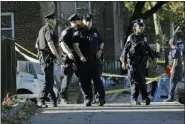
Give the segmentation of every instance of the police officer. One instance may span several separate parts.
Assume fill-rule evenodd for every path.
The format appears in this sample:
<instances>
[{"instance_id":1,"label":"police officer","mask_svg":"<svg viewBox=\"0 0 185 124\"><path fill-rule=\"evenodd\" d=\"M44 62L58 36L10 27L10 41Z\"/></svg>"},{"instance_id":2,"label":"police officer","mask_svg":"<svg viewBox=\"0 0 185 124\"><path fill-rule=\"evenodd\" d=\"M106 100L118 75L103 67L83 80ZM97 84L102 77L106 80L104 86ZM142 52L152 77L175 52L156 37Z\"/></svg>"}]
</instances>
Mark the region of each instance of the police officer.
<instances>
[{"instance_id":1,"label":"police officer","mask_svg":"<svg viewBox=\"0 0 185 124\"><path fill-rule=\"evenodd\" d=\"M53 61L56 57L58 60L60 64L61 62L61 58L60 58L55 46L56 46L57 42L57 37L54 30L56 23L55 13L45 16L45 20L46 24L40 29L36 46L39 50L39 54L38 55L41 67L43 69L45 78L45 83L44 88L42 92L42 94L38 103L38 106L43 108L48 107L45 103L48 95L50 93L52 98L54 107L58 106L57 105L57 101L56 96L53 90L54 80L53 72L54 68L54 63Z\"/></svg>"},{"instance_id":2,"label":"police officer","mask_svg":"<svg viewBox=\"0 0 185 124\"><path fill-rule=\"evenodd\" d=\"M174 95L175 97L175 92L176 86L179 81L181 81L183 72L182 68L183 68L182 62L183 58L181 51L182 50L178 47L177 46L177 45L174 39L173 38L169 40L169 44L171 48L171 56L173 60L171 64L170 62L171 69L170 74L171 72L170 81L170 93L167 100L164 101L167 102L173 102L175 100Z\"/></svg>"},{"instance_id":3,"label":"police officer","mask_svg":"<svg viewBox=\"0 0 185 124\"><path fill-rule=\"evenodd\" d=\"M90 29L91 31L92 26L92 22L91 24L93 18L91 14L86 14L88 15L84 15L82 18L82 21L83 25L87 26L89 31ZM97 56L101 56L99 57L100 59L101 64L100 69L102 75L103 67L103 58L104 60L103 55L103 51L98 51L97 55L98 53L99 55ZM94 89L94 93L95 97L92 103L97 103L99 98L99 97L96 85L95 85ZM103 41L100 45L100 46L102 49L104 45ZM101 35L100 37L101 42L102 40Z\"/></svg>"},{"instance_id":4,"label":"police officer","mask_svg":"<svg viewBox=\"0 0 185 124\"><path fill-rule=\"evenodd\" d=\"M91 27L92 23L92 15L88 14L82 17L83 20L85 24L90 26L86 27L85 27L78 30L74 32L74 48L78 56L79 60L79 75L82 89L85 95L84 96L85 99L84 102L86 106L91 106L93 98L93 96L91 84L91 80L93 80L94 84L94 85L97 89L97 91L99 95L99 106L103 106L105 103L105 92L103 84L100 78L101 76L101 64L100 59L103 48L103 42L101 37L99 33L96 28L93 28Z\"/></svg>"},{"instance_id":5,"label":"police officer","mask_svg":"<svg viewBox=\"0 0 185 124\"><path fill-rule=\"evenodd\" d=\"M128 36L128 38L123 50L120 60L122 63L122 67L125 71L126 67L126 66L127 61L129 66L128 69L128 74L131 85L131 103L135 105L140 105L140 103L137 99L139 95L139 92L141 92L142 98L146 105L149 105L151 101L148 95L146 86L145 71L144 72L146 66L145 64L147 60L146 55L148 51L148 55L153 59L155 58L152 51L147 42L147 40L143 33L145 26L145 25L142 19L138 19L134 21L133 22L133 27L134 33ZM127 60L128 57L128 62Z\"/></svg>"},{"instance_id":6,"label":"police officer","mask_svg":"<svg viewBox=\"0 0 185 124\"><path fill-rule=\"evenodd\" d=\"M68 103L68 99L67 94L69 85L71 81L74 70L76 66L74 64L76 54L75 53L73 46L73 41L72 43L73 37L72 39L74 30L78 30L77 29L81 24L81 19L78 14L72 14L68 19L69 23L70 21L70 26L68 27L64 30L62 32L59 40L60 42L61 47L63 51L63 61L65 65L64 70L64 77L62 81L61 92L60 94L63 100L63 102ZM76 71L77 73L77 70Z\"/></svg>"}]
</instances>

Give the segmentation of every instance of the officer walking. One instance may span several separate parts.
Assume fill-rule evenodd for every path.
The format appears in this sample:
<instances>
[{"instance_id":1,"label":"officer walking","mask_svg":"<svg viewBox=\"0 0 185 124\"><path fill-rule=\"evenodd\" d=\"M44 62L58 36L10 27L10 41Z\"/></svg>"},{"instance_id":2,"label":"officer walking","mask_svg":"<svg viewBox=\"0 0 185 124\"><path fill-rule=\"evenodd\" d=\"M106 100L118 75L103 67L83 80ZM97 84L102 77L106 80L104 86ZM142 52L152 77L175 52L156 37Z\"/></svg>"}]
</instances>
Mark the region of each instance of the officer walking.
<instances>
[{"instance_id":1,"label":"officer walking","mask_svg":"<svg viewBox=\"0 0 185 124\"><path fill-rule=\"evenodd\" d=\"M41 107L45 108L48 107L45 103L49 93L50 93L53 101L53 106L56 107L57 105L57 101L56 96L53 90L54 80L53 69L54 71L54 63L53 61L55 58L58 59L59 63L61 63L61 59L58 54L56 48L57 41L57 37L54 30L56 23L55 13L54 13L46 16L45 15L45 20L46 24L40 29L36 46L38 48L39 52L38 56L40 63L42 70L43 68L45 78L45 82L44 89L43 89L41 97L39 98L41 102L38 103L38 106Z\"/></svg>"},{"instance_id":2,"label":"officer walking","mask_svg":"<svg viewBox=\"0 0 185 124\"><path fill-rule=\"evenodd\" d=\"M171 69L170 74L171 72L170 81L170 93L167 100L164 101L167 102L172 102L176 99L174 98L175 96L175 90L178 82L181 81L183 72L182 67L183 69L182 60L183 62L183 57L181 51L182 50L178 47L177 46L177 45L174 39L172 39L174 38L170 39L169 44L171 48L171 56L173 60L171 64L170 62Z\"/></svg>"},{"instance_id":3,"label":"officer walking","mask_svg":"<svg viewBox=\"0 0 185 124\"><path fill-rule=\"evenodd\" d=\"M88 27L88 30L91 30L92 26L92 25L93 24L88 22L91 21L92 23L92 18L93 19L91 14L86 14L88 15L84 15L82 18L82 21L83 25L84 25ZM99 53L97 53L100 59L101 64L100 69L102 75L103 67L103 51L101 50L99 51L97 52ZM94 87L94 93L95 97L93 103L97 103L99 98L99 96L96 85ZM103 41L100 45L100 46L102 49L104 45ZM101 35L100 37L101 42L102 40Z\"/></svg>"},{"instance_id":4,"label":"officer walking","mask_svg":"<svg viewBox=\"0 0 185 124\"><path fill-rule=\"evenodd\" d=\"M62 81L61 92L60 94L63 100L63 102L68 103L68 98L67 94L69 85L71 81L74 72L74 68L76 73L77 70L75 69L76 65L75 67L74 63L76 55L73 46L73 41L72 43L73 37L73 33L81 24L81 20L78 14L72 14L68 19L68 20L70 23L70 27L68 27L64 30L62 32L59 40L60 42L61 47L63 51L63 61L65 65L64 70L64 77ZM78 77L77 73L76 74Z\"/></svg>"},{"instance_id":5,"label":"officer walking","mask_svg":"<svg viewBox=\"0 0 185 124\"><path fill-rule=\"evenodd\" d=\"M146 84L145 74L145 70L144 72L146 66L145 64L147 60L146 56L147 52L152 59L156 58L155 57L149 46L147 42L147 40L143 33L145 26L145 25L142 19L138 19L134 21L133 22L133 27L134 33L128 36L128 38L123 50L120 60L122 63L122 67L125 71L126 67L126 66L127 61L129 66L128 69L128 74L131 85L131 103L135 105L140 105L140 101L139 103L138 100L139 92L141 92L142 98L146 105L149 105L151 101L149 97L148 96ZM128 57L128 62L127 60Z\"/></svg>"},{"instance_id":6,"label":"officer walking","mask_svg":"<svg viewBox=\"0 0 185 124\"><path fill-rule=\"evenodd\" d=\"M92 26L92 15L88 14L82 17L83 20L85 24L90 26L82 28L74 32L74 48L78 56L79 60L79 66L78 64L79 70L79 75L82 89L84 93L84 98L85 98L84 102L86 106L91 106L93 98L93 96L91 84L91 81L92 79L99 95L99 106L103 106L105 103L105 92L103 84L100 78L101 76L101 64L100 59L102 52L103 48L103 44L104 45L100 35L96 28L87 28Z\"/></svg>"}]
</instances>

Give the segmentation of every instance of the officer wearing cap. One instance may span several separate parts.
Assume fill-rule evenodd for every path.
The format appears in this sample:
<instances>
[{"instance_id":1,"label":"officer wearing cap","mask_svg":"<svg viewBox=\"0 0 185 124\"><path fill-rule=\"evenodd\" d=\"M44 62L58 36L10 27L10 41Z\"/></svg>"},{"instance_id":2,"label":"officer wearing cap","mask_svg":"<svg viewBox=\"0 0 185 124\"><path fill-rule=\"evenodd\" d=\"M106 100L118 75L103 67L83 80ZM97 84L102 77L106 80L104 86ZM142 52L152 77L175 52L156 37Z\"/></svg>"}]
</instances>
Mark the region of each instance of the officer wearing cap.
<instances>
[{"instance_id":1,"label":"officer wearing cap","mask_svg":"<svg viewBox=\"0 0 185 124\"><path fill-rule=\"evenodd\" d=\"M92 29L92 20L93 18L91 14L87 14L83 16L82 17L82 23L89 28L87 29L90 30L98 30L93 27ZM102 48L103 49L104 43L102 43L104 42L100 43L100 47L101 49L99 51L98 49L97 55L100 59L101 64L100 69L102 75L103 67L103 52ZM98 101L99 97L99 96L96 85L95 85L94 89L94 93L95 97L93 103L97 103L99 100ZM101 42L102 40L101 35L100 37Z\"/></svg>"},{"instance_id":2,"label":"officer wearing cap","mask_svg":"<svg viewBox=\"0 0 185 124\"><path fill-rule=\"evenodd\" d=\"M70 21L70 26L63 30L59 39L61 48L62 48L63 52L62 51L63 61L65 65L64 70L64 77L62 81L61 91L60 95L64 103L68 103L68 98L67 94L69 85L71 81L74 71L77 72L75 64L74 65L76 54L73 47L73 41L72 43L73 37L73 33L81 24L81 20L78 14L74 13L76 14L71 15L68 19L69 23ZM77 73L76 74L78 77Z\"/></svg>"},{"instance_id":3,"label":"officer wearing cap","mask_svg":"<svg viewBox=\"0 0 185 124\"><path fill-rule=\"evenodd\" d=\"M55 58L61 63L61 59L56 49L57 39L54 29L56 25L56 22L55 13L53 13L46 16L45 17L45 22L46 22L45 26L42 27L39 32L36 44L36 47L39 51L39 56L38 56L42 70L44 71L45 81L44 90L43 88L42 94L38 103L38 106L43 108L48 107L45 103L48 95L50 92L53 102L53 106L56 107L57 105L57 101L56 96L53 90L54 80L53 70L54 68L54 62L53 62Z\"/></svg>"},{"instance_id":4,"label":"officer wearing cap","mask_svg":"<svg viewBox=\"0 0 185 124\"><path fill-rule=\"evenodd\" d=\"M102 72L100 68L101 68L101 63L100 59L104 45L101 37L97 29L91 27L92 25L92 15L88 14L82 17L82 19L85 25L84 24L85 27L78 30L74 32L74 48L78 56L79 60L79 75L82 89L85 95L84 98L85 98L84 102L86 106L91 106L93 98L93 96L91 84L91 81L92 79L99 95L99 106L103 106L105 103L105 92L103 84L101 79L100 78Z\"/></svg>"},{"instance_id":5,"label":"officer wearing cap","mask_svg":"<svg viewBox=\"0 0 185 124\"><path fill-rule=\"evenodd\" d=\"M145 70L147 58L147 53L153 60L155 57L149 46L147 42L147 38L145 37L143 33L145 26L145 25L142 19L138 19L134 21L133 22L133 31L135 32L128 36L128 38L121 55L120 60L122 63L122 67L125 71L127 62L128 64L128 74L131 85L131 103L134 105L140 105L140 102L138 102L139 91L141 93L143 101L147 104L145 105L149 105L151 101L148 95L146 86L145 71L142 70Z\"/></svg>"},{"instance_id":6,"label":"officer wearing cap","mask_svg":"<svg viewBox=\"0 0 185 124\"><path fill-rule=\"evenodd\" d=\"M171 69L170 74L171 72L170 81L170 90L169 95L167 100L164 101L167 102L172 102L176 99L174 98L175 96L175 90L178 82L181 81L183 72L182 68L183 68L182 62L183 58L182 53L181 55L181 50L178 46L177 48L177 44L173 38L172 37L169 41L169 44L171 48L171 52L170 53L173 60L171 64L170 62Z\"/></svg>"}]
</instances>

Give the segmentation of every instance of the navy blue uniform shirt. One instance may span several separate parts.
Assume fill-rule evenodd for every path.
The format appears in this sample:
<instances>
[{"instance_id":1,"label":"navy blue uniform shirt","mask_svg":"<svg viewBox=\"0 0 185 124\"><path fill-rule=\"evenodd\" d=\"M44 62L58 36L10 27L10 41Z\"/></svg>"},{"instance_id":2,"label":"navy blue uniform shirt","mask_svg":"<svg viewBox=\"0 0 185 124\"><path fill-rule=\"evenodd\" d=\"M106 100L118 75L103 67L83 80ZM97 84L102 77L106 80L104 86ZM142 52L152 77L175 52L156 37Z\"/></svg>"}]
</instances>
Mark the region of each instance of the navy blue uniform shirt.
<instances>
[{"instance_id":1,"label":"navy blue uniform shirt","mask_svg":"<svg viewBox=\"0 0 185 124\"><path fill-rule=\"evenodd\" d=\"M73 43L79 43L79 47L81 51L85 58L86 57L92 57L96 56L96 54L99 48L99 44L102 43L103 43L102 36L101 38L100 34L96 28L92 28L89 30L86 28L81 28L79 29L74 32Z\"/></svg>"}]
</instances>

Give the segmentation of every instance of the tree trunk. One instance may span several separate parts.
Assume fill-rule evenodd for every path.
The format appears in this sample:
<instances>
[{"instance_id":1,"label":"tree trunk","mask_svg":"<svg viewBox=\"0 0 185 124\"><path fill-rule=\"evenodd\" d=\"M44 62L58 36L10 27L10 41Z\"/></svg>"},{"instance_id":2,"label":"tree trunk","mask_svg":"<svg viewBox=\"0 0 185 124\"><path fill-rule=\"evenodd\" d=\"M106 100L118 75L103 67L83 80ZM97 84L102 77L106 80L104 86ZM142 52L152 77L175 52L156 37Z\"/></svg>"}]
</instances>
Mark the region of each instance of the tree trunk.
<instances>
[{"instance_id":1,"label":"tree trunk","mask_svg":"<svg viewBox=\"0 0 185 124\"><path fill-rule=\"evenodd\" d=\"M153 14L153 17L155 29L157 39L156 40L156 44L157 48L156 46L156 51L160 52L160 46L163 46L164 44L164 40L163 36L165 35L163 35L160 23L160 21L159 17L158 12L157 12ZM156 2L149 2L150 8L151 8L156 5Z\"/></svg>"}]
</instances>

